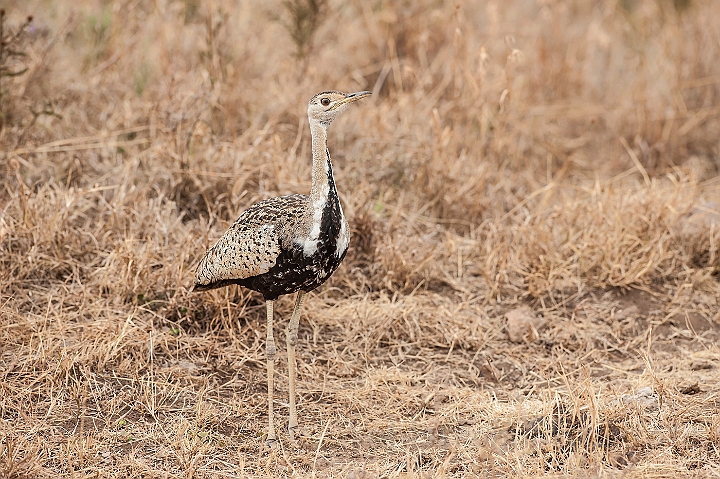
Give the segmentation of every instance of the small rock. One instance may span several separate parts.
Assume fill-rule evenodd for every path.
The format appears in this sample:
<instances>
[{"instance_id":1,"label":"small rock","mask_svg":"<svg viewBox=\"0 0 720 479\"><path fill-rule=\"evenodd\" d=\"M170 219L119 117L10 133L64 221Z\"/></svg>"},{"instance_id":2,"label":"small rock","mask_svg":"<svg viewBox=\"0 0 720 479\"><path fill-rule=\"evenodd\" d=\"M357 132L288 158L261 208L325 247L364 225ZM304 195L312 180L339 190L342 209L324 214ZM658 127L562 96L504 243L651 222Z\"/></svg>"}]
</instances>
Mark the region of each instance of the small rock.
<instances>
[{"instance_id":1,"label":"small rock","mask_svg":"<svg viewBox=\"0 0 720 479\"><path fill-rule=\"evenodd\" d=\"M720 225L720 210L717 203L713 202L705 202L693 207L689 213L680 218L680 226L685 230L689 232L699 232L707 230L714 226L717 229Z\"/></svg>"},{"instance_id":2,"label":"small rock","mask_svg":"<svg viewBox=\"0 0 720 479\"><path fill-rule=\"evenodd\" d=\"M635 452L629 451L625 453L612 453L608 455L608 462L612 465L616 467L625 467L632 464L636 463L635 456Z\"/></svg>"},{"instance_id":3,"label":"small rock","mask_svg":"<svg viewBox=\"0 0 720 479\"><path fill-rule=\"evenodd\" d=\"M0 217L0 243L1 245L3 238L8 234L9 230L6 223L2 217Z\"/></svg>"},{"instance_id":4,"label":"small rock","mask_svg":"<svg viewBox=\"0 0 720 479\"><path fill-rule=\"evenodd\" d=\"M702 392L704 391L700 388L698 383L697 382L695 383L690 385L679 389L679 392L686 395L694 395Z\"/></svg>"},{"instance_id":5,"label":"small rock","mask_svg":"<svg viewBox=\"0 0 720 479\"><path fill-rule=\"evenodd\" d=\"M638 307L635 305L631 305L615 313L614 318L617 320L623 320L629 317L638 315L639 311Z\"/></svg>"},{"instance_id":6,"label":"small rock","mask_svg":"<svg viewBox=\"0 0 720 479\"><path fill-rule=\"evenodd\" d=\"M199 367L193 362L189 360L185 359L176 360L170 361L170 366L181 368L186 370L190 372L194 372L199 370Z\"/></svg>"},{"instance_id":7,"label":"small rock","mask_svg":"<svg viewBox=\"0 0 720 479\"><path fill-rule=\"evenodd\" d=\"M713 369L714 367L711 363L703 361L693 361L690 366L691 370L695 371Z\"/></svg>"},{"instance_id":8,"label":"small rock","mask_svg":"<svg viewBox=\"0 0 720 479\"><path fill-rule=\"evenodd\" d=\"M546 323L545 319L537 317L534 311L526 305L506 313L506 320L507 318L506 328L510 341L519 343L526 341L532 342L538 339L538 332Z\"/></svg>"},{"instance_id":9,"label":"small rock","mask_svg":"<svg viewBox=\"0 0 720 479\"><path fill-rule=\"evenodd\" d=\"M627 406L632 407L637 407L645 409L648 408L657 408L659 405L659 400L657 396L650 387L644 387L639 389L633 394L626 394L621 397L622 402Z\"/></svg>"}]
</instances>

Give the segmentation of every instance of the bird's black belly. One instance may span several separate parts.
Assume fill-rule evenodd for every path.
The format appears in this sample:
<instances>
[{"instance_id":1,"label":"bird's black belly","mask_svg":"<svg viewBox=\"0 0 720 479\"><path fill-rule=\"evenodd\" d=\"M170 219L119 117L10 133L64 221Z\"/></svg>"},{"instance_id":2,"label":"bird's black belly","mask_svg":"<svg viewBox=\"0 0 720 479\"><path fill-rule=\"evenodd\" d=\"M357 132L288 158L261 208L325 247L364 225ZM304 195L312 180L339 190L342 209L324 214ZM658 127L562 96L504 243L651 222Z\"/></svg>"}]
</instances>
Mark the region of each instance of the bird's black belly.
<instances>
[{"instance_id":1,"label":"bird's black belly","mask_svg":"<svg viewBox=\"0 0 720 479\"><path fill-rule=\"evenodd\" d=\"M336 256L336 248L342 222L339 203L329 201L322 215L320 233L316 252L311 256L304 256L303 246L293 243L289 249L283 248L274 266L266 273L237 281L236 283L263 294L265 300L273 300L284 294L289 294L302 290L307 292L316 288L325 282L338 267L344 258L345 250L340 256Z\"/></svg>"},{"instance_id":2,"label":"bird's black belly","mask_svg":"<svg viewBox=\"0 0 720 479\"><path fill-rule=\"evenodd\" d=\"M275 266L266 273L239 281L242 285L259 292L268 300L273 300L282 295L294 293L299 290L310 291L324 283L338 267L344 256L336 257L333 244L333 250L328 254L323 254L319 251L311 257L304 256L301 248L294 248L289 251L282 252Z\"/></svg>"}]
</instances>

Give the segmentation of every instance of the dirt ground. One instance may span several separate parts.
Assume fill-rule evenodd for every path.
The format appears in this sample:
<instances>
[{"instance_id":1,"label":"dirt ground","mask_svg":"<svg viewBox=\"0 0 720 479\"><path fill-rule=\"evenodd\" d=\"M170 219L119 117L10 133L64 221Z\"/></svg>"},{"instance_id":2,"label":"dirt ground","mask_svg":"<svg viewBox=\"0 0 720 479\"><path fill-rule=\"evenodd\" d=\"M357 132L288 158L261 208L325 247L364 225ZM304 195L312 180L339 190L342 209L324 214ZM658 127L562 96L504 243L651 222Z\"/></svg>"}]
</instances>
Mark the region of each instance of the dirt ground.
<instances>
[{"instance_id":1,"label":"dirt ground","mask_svg":"<svg viewBox=\"0 0 720 479\"><path fill-rule=\"evenodd\" d=\"M0 478L261 477L423 478L466 477L720 477L720 179L720 4L710 0L490 1L404 1L58 0L4 0L0 53ZM260 296L235 286L203 293L189 293L197 261L245 207L261 199L310 189L310 139L305 111L309 97L325 89L373 91L373 97L353 105L329 129L329 147L340 197L353 234L347 258L329 282L308 296L300 323L298 357L300 436L294 445L288 438L287 368L283 332L295 298L283 297L276 304L277 450L267 448L267 378L265 366L265 308Z\"/></svg>"}]
</instances>

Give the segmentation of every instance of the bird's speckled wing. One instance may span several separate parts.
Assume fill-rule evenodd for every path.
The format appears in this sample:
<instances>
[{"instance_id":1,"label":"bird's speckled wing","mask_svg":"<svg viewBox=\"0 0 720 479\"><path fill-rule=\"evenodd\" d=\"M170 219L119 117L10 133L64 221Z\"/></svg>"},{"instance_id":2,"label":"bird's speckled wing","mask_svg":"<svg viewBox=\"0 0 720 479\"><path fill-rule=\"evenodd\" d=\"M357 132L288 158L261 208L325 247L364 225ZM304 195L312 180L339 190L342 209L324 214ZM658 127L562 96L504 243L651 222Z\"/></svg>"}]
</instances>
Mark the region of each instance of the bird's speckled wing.
<instances>
[{"instance_id":1,"label":"bird's speckled wing","mask_svg":"<svg viewBox=\"0 0 720 479\"><path fill-rule=\"evenodd\" d=\"M251 277L266 273L275 265L283 244L287 244L287 237L293 233L302 217L308 202L308 197L304 195L290 195L269 199L255 204L245 210L222 237L208 250L198 266L195 277L195 290L207 289L222 285L232 281Z\"/></svg>"}]
</instances>

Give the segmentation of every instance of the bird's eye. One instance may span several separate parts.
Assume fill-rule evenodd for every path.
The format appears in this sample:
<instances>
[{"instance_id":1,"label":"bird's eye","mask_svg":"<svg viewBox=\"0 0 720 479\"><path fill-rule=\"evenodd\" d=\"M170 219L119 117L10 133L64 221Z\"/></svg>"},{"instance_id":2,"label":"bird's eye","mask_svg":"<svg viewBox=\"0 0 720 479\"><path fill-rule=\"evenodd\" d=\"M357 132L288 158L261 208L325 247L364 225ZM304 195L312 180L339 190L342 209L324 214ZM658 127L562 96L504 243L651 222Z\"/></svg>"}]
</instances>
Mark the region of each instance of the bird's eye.
<instances>
[{"instance_id":1,"label":"bird's eye","mask_svg":"<svg viewBox=\"0 0 720 479\"><path fill-rule=\"evenodd\" d=\"M321 104L324 106L328 106L330 104L330 100L328 98L324 98L321 100Z\"/></svg>"}]
</instances>

